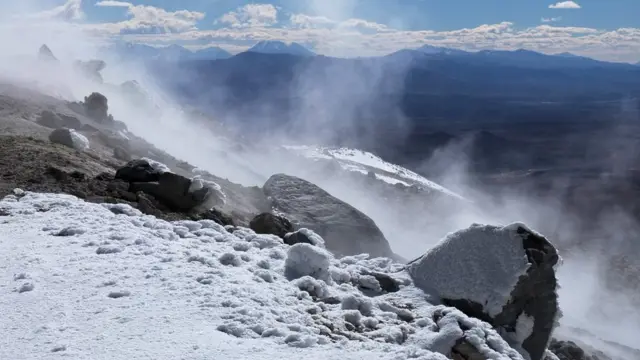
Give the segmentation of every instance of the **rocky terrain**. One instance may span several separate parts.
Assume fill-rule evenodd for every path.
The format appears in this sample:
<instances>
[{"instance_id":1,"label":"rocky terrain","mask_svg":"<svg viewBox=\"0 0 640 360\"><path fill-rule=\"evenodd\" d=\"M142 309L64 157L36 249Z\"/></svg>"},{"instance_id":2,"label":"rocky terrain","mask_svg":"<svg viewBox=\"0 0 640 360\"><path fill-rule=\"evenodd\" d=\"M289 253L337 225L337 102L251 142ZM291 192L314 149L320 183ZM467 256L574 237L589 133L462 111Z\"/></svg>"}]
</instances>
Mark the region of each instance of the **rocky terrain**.
<instances>
[{"instance_id":1,"label":"rocky terrain","mask_svg":"<svg viewBox=\"0 0 640 360\"><path fill-rule=\"evenodd\" d=\"M206 171L173 156L144 140L111 114L108 98L99 92L91 92L81 101L63 101L20 86L3 85L1 94L0 129L0 223L27 243L45 239L54 250L50 256L71 251L83 257L98 257L101 270L110 266L105 256L121 259L120 266L141 269L134 259L149 254L142 264L155 269L170 268L176 279L191 278L178 263L203 266L210 270L196 278L199 285L230 286L235 289L228 303L216 303L208 293L201 301L201 307L234 309L233 301L249 301L240 289L261 286L274 292L258 302L275 316L263 315L257 323L250 323L252 312L248 309L211 320L218 331L239 339L274 338L290 347L309 347L352 342L370 350L383 342L402 358L472 360L495 359L603 360L624 358L553 337L560 317L556 268L560 260L554 241L519 223L504 226L474 225L448 235L425 253L421 248L410 263L393 252L388 239L372 218L324 188L293 174L274 173L260 186L245 186ZM347 176L382 187L391 201L402 202L414 197L453 209L469 204L465 197L400 168L381 169L378 163L345 159L344 153L332 152L339 169L365 163L364 171L346 171ZM19 301L20 294L35 294L39 288L21 272L12 279L21 283L9 301ZM77 63L78 70L97 83L103 63ZM276 303L291 302L296 310L275 315ZM130 290L109 291L108 299L130 298ZM93 272L72 261L66 265L80 275ZM2 237L3 255L20 253ZM41 49L40 56L50 62L58 61L48 48ZM168 289L200 294L177 283ZM120 229L126 229L141 236L137 239L123 236ZM624 355L640 357L638 350L623 349ZM77 239L71 246L56 241L61 238ZM55 217L56 228L47 226L48 216ZM33 316L27 310L9 316ZM68 347L60 345L51 352L65 352ZM326 163L314 163L315 169L326 169ZM292 320L286 331L278 326ZM37 224L30 234L26 223ZM7 273L18 269L10 264ZM151 285L130 281L141 287Z\"/></svg>"}]
</instances>

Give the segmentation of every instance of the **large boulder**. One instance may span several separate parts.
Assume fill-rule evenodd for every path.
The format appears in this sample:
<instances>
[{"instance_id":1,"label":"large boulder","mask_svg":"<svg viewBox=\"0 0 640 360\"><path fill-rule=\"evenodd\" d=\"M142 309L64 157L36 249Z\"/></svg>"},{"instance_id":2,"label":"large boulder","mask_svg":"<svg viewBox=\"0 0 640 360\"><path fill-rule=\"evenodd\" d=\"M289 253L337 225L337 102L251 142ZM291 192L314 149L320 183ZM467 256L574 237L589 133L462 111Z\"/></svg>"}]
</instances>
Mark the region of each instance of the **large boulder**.
<instances>
[{"instance_id":1,"label":"large boulder","mask_svg":"<svg viewBox=\"0 0 640 360\"><path fill-rule=\"evenodd\" d=\"M89 142L87 138L81 134L72 129L62 128L56 129L49 135L49 140L53 143L59 144L75 149L79 151L86 151L89 147Z\"/></svg>"},{"instance_id":2,"label":"large boulder","mask_svg":"<svg viewBox=\"0 0 640 360\"><path fill-rule=\"evenodd\" d=\"M312 230L322 237L325 241L326 248L339 256L353 255L367 253L375 257L395 257L386 238L373 220L357 209L335 197L319 187L309 182L299 178L282 174L276 174L269 178L262 188L273 208L291 220L296 228L307 228Z\"/></svg>"},{"instance_id":3,"label":"large boulder","mask_svg":"<svg viewBox=\"0 0 640 360\"><path fill-rule=\"evenodd\" d=\"M136 159L130 161L125 165L117 170L115 176L116 179L120 179L129 182L156 182L160 179L160 174L164 172L164 169L160 168L147 160L143 159Z\"/></svg>"},{"instance_id":4,"label":"large boulder","mask_svg":"<svg viewBox=\"0 0 640 360\"><path fill-rule=\"evenodd\" d=\"M560 315L557 292L557 281L554 268L560 259L556 249L546 238L518 222L504 227L473 224L470 228L450 234L425 254L408 265L407 270L416 286L446 305L455 307L468 315L492 324L515 349L524 353L532 360L541 360L544 356L557 320Z\"/></svg>"}]
</instances>

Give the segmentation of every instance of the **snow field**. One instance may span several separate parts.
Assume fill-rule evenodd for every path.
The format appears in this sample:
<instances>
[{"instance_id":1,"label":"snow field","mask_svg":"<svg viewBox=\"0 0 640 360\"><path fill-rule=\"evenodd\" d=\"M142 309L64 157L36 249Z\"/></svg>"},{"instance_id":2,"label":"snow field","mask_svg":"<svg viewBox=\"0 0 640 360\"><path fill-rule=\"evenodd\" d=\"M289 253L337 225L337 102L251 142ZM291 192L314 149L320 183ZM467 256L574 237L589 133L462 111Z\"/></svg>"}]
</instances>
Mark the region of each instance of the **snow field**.
<instances>
[{"instance_id":1,"label":"snow field","mask_svg":"<svg viewBox=\"0 0 640 360\"><path fill-rule=\"evenodd\" d=\"M18 192L0 201L0 323L4 335L0 341L0 359L198 359L297 358L302 355L311 359L343 358L348 359L444 359L454 345L463 339L472 344L489 359L522 359L488 324L467 317L457 310L427 303L423 292L413 286L399 264L381 258L371 259L364 255L336 259L320 245L299 244L289 248L276 236L256 234L247 228L223 227L212 221L180 221L171 223L143 214L127 205L91 204L68 195ZM375 277L361 274L363 270L386 273L404 284L398 292L385 294L377 291Z\"/></svg>"}]
</instances>

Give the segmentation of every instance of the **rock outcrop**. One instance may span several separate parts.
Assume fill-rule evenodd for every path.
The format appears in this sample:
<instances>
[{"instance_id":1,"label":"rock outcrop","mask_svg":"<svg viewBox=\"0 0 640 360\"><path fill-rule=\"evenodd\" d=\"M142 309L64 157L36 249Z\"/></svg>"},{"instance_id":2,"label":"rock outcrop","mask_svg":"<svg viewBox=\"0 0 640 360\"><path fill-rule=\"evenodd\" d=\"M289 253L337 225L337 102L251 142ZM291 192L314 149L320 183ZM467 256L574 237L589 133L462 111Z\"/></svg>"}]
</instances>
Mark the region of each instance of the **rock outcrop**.
<instances>
[{"instance_id":1,"label":"rock outcrop","mask_svg":"<svg viewBox=\"0 0 640 360\"><path fill-rule=\"evenodd\" d=\"M456 307L468 315L492 324L516 349L527 353L531 360L542 360L560 313L558 305L557 282L554 269L560 258L555 248L545 237L532 231L522 224L517 223L505 227L487 226L475 224L468 228L451 234L422 256L408 264L407 269L416 286L440 300L446 305Z\"/></svg>"},{"instance_id":2,"label":"rock outcrop","mask_svg":"<svg viewBox=\"0 0 640 360\"><path fill-rule=\"evenodd\" d=\"M269 178L263 187L264 192L274 209L291 220L296 228L308 228L319 234L325 241L327 249L339 256L367 253L374 257L395 257L387 240L372 219L350 205L336 198L319 187L305 180L295 177L282 174L276 174Z\"/></svg>"},{"instance_id":3,"label":"rock outcrop","mask_svg":"<svg viewBox=\"0 0 640 360\"><path fill-rule=\"evenodd\" d=\"M89 117L100 123L113 122L113 117L108 114L108 99L102 93L94 92L84 98L84 113Z\"/></svg>"}]
</instances>

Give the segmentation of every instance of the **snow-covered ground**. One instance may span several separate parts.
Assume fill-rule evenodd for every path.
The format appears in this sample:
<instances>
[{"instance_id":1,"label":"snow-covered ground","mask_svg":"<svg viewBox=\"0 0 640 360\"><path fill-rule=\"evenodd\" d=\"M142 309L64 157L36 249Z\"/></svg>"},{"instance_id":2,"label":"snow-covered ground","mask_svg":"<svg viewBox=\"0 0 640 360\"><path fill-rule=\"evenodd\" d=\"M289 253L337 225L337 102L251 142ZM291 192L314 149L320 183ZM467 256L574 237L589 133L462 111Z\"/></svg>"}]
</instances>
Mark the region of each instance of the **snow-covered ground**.
<instances>
[{"instance_id":1,"label":"snow-covered ground","mask_svg":"<svg viewBox=\"0 0 640 360\"><path fill-rule=\"evenodd\" d=\"M69 195L25 193L0 200L0 325L3 329L0 341L0 359L294 359L302 356L306 359L443 359L457 341L463 338L477 347L487 359L522 359L487 324L465 316L457 310L428 304L423 295L390 260L353 257L336 260L322 248L304 244L287 247L275 236L257 235L247 228L236 229L233 233L211 221L169 223L141 213L127 205L103 205L87 203ZM371 297L365 295L352 284L372 284L372 279L360 273L363 269L389 273L405 284L398 292ZM338 300L326 303L313 300L309 292L321 298L333 298Z\"/></svg>"},{"instance_id":2,"label":"snow-covered ground","mask_svg":"<svg viewBox=\"0 0 640 360\"><path fill-rule=\"evenodd\" d=\"M387 162L372 153L356 149L342 148L332 148L315 146L293 145L283 146L289 150L311 159L329 159L336 160L343 169L350 171L354 171L366 174L370 171L374 171L377 179L393 184L401 183L408 186L413 185L419 185L429 189L462 199L463 197L448 189L416 173L401 166Z\"/></svg>"}]
</instances>

